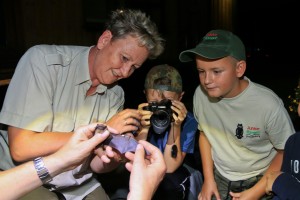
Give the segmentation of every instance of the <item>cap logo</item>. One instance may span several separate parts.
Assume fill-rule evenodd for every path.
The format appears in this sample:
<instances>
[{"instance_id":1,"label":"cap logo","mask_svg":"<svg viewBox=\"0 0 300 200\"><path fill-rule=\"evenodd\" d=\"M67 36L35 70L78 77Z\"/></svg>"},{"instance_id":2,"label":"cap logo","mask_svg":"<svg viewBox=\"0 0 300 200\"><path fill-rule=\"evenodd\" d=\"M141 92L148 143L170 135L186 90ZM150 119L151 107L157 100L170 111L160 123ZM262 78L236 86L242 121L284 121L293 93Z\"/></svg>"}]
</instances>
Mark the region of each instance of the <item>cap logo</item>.
<instances>
[{"instance_id":1,"label":"cap logo","mask_svg":"<svg viewBox=\"0 0 300 200\"><path fill-rule=\"evenodd\" d=\"M216 33L209 33L205 36L204 37L203 39L206 40L216 40L218 36L218 34Z\"/></svg>"},{"instance_id":2,"label":"cap logo","mask_svg":"<svg viewBox=\"0 0 300 200\"><path fill-rule=\"evenodd\" d=\"M242 60L246 60L246 56L245 47L243 43L240 38L229 31L218 29L217 30L213 30L207 33L203 36L201 41L195 48L186 50L180 53L179 57L180 61L185 62L191 61L195 59L195 54L208 59L220 59L225 57L230 56L238 60L238 61Z\"/></svg>"}]
</instances>

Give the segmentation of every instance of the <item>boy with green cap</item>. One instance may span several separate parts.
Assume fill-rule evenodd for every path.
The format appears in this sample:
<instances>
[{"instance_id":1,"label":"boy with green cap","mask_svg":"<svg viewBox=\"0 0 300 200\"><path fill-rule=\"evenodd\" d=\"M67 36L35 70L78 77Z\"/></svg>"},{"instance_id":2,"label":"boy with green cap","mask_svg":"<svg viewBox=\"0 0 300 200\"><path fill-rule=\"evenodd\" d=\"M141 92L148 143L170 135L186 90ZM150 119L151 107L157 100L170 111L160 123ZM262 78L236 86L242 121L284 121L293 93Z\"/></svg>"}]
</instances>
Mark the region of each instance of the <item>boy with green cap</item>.
<instances>
[{"instance_id":1,"label":"boy with green cap","mask_svg":"<svg viewBox=\"0 0 300 200\"><path fill-rule=\"evenodd\" d=\"M187 199L189 194L191 180L189 179L190 175L189 169L183 164L186 153L194 153L195 136L197 129L197 123L193 115L189 112L181 101L184 94L182 87L182 80L180 75L174 67L164 64L153 67L148 73L145 80L145 88L144 92L148 103L141 103L138 107L142 116L142 127L138 133L137 139L147 140L159 148L163 153L167 168L167 172L163 180L159 186L153 198L154 199L174 200L179 199ZM200 177L197 181L198 186L195 198L200 190L202 181L200 171Z\"/></svg>"},{"instance_id":2,"label":"boy with green cap","mask_svg":"<svg viewBox=\"0 0 300 200\"><path fill-rule=\"evenodd\" d=\"M204 183L197 199L210 199L214 197L217 199L267 199L272 197L265 195L266 175L268 172L280 170L283 154L284 145L289 136L295 132L293 125L281 99L271 90L261 85L250 81L250 79L244 76L246 68L246 59L245 48L242 41L235 35L231 32L224 30L212 30L207 33L199 44L195 48L181 52L179 58L183 62L195 60L199 74L200 84L197 88L194 94L194 114L198 123L198 128L200 131L199 144L203 167Z\"/></svg>"}]
</instances>

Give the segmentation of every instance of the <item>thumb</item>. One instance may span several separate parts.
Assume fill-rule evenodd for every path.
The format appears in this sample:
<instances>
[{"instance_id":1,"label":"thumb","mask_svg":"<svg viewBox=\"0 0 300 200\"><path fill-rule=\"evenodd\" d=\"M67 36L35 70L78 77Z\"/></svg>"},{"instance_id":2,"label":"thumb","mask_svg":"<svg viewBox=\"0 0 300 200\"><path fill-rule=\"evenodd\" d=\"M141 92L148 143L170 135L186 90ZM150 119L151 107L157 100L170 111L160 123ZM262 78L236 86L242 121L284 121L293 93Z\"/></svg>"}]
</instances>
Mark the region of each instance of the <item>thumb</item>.
<instances>
[{"instance_id":1,"label":"thumb","mask_svg":"<svg viewBox=\"0 0 300 200\"><path fill-rule=\"evenodd\" d=\"M88 141L86 142L90 144L87 144L94 148L95 147L104 141L109 135L110 134L109 131L104 131L104 132L100 134L96 133L93 137L88 140Z\"/></svg>"},{"instance_id":2,"label":"thumb","mask_svg":"<svg viewBox=\"0 0 300 200\"><path fill-rule=\"evenodd\" d=\"M144 160L145 152L144 147L140 144L138 144L136 148L136 150L134 158L134 162L143 162Z\"/></svg>"}]
</instances>

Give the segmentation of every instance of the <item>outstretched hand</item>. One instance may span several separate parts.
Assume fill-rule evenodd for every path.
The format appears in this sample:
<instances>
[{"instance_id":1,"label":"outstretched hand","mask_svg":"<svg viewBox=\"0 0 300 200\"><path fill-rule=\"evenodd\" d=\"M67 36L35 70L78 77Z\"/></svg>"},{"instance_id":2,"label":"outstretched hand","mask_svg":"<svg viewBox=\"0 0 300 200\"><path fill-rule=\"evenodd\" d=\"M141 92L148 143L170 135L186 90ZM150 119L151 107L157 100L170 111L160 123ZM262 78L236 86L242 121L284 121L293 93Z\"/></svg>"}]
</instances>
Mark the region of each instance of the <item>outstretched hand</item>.
<instances>
[{"instance_id":1,"label":"outstretched hand","mask_svg":"<svg viewBox=\"0 0 300 200\"><path fill-rule=\"evenodd\" d=\"M78 128L67 143L53 155L57 156L59 158L65 162L61 162L59 163L64 165L64 171L67 171L73 169L83 162L93 151L95 147L105 140L108 136L109 134L108 132L103 134L94 134L95 130L96 124L91 124L86 126Z\"/></svg>"}]
</instances>

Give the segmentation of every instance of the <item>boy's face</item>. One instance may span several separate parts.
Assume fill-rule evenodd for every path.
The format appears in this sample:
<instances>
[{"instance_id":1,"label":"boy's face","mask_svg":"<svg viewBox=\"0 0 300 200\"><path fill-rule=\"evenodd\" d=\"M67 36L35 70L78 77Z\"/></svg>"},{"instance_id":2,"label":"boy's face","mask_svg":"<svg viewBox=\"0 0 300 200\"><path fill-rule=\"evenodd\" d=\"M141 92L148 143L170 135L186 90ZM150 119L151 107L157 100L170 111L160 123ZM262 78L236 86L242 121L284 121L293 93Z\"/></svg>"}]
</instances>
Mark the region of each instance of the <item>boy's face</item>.
<instances>
[{"instance_id":1,"label":"boy's face","mask_svg":"<svg viewBox=\"0 0 300 200\"><path fill-rule=\"evenodd\" d=\"M164 99L176 100L180 101L182 99L183 93L184 92L178 93L170 91L166 91L153 89L145 89L145 93L146 97L148 103L153 102L158 102Z\"/></svg>"},{"instance_id":2,"label":"boy's face","mask_svg":"<svg viewBox=\"0 0 300 200\"><path fill-rule=\"evenodd\" d=\"M207 92L210 97L223 98L231 98L238 95L241 91L239 84L240 77L242 77L245 71L245 61L238 61L230 56L216 60L210 60L196 55L196 63L199 77L201 85Z\"/></svg>"}]
</instances>

